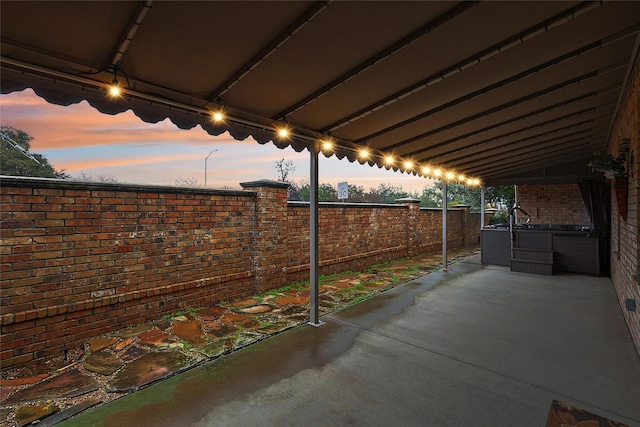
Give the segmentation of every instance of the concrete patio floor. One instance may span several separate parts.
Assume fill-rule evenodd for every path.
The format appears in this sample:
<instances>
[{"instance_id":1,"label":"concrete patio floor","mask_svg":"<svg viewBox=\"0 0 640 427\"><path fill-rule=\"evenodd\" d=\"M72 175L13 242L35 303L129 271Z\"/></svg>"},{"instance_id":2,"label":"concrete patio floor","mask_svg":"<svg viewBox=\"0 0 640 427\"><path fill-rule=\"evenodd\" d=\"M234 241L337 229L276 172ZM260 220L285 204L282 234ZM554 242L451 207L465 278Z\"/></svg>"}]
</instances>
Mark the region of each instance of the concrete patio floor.
<instances>
[{"instance_id":1,"label":"concrete patio floor","mask_svg":"<svg viewBox=\"0 0 640 427\"><path fill-rule=\"evenodd\" d=\"M509 272L505 267L482 266L478 255L451 266L448 271L436 271L349 308L323 317L323 327L305 325L288 331L69 419L58 426L302 426L370 425L395 426L544 426L552 400L558 400L632 426L640 426L640 361L622 316L609 278L564 274L545 276Z\"/></svg>"}]
</instances>

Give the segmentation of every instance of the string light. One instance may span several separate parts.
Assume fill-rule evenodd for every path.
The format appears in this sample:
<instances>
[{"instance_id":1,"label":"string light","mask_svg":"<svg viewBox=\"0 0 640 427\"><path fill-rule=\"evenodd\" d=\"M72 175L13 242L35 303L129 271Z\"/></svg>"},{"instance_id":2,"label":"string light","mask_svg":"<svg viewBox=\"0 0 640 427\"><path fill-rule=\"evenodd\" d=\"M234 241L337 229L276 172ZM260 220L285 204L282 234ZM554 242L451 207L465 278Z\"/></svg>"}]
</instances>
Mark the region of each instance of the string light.
<instances>
[{"instance_id":1,"label":"string light","mask_svg":"<svg viewBox=\"0 0 640 427\"><path fill-rule=\"evenodd\" d=\"M117 97L121 95L121 91L118 80L117 79L117 71L118 69L116 65L113 66L114 77L112 82L110 86L109 87L109 93L111 97Z\"/></svg>"},{"instance_id":2,"label":"string light","mask_svg":"<svg viewBox=\"0 0 640 427\"><path fill-rule=\"evenodd\" d=\"M112 84L109 88L109 92L110 96L115 97L117 97L121 95L121 91L117 81L115 78Z\"/></svg>"},{"instance_id":3,"label":"string light","mask_svg":"<svg viewBox=\"0 0 640 427\"><path fill-rule=\"evenodd\" d=\"M218 111L214 111L213 113L212 111L212 117L213 121L217 123L220 122L224 121L224 115L222 112Z\"/></svg>"},{"instance_id":4,"label":"string light","mask_svg":"<svg viewBox=\"0 0 640 427\"><path fill-rule=\"evenodd\" d=\"M432 167L425 165L417 165L411 160L406 160L402 163L405 171L410 171L416 169L421 170L421 174L435 179L442 179L443 176L448 181L456 180L461 183L471 186L479 186L482 182L476 178L467 177L463 174L458 174L453 171L444 171L438 168L433 169ZM115 97L120 96L122 92L117 77L117 69L114 65L114 79L107 89L110 96ZM217 123L225 121L226 115L220 99L218 101L218 109L209 112L212 120ZM323 152L328 153L335 151L336 145L332 138L319 140ZM276 127L276 134L281 139L290 138L291 132L285 122L281 125ZM393 166L398 160L394 155L388 154L383 156L381 152L375 155L383 161L385 166ZM370 159L372 155L371 151L367 148L361 148L357 151L359 159L364 160ZM344 149L353 151L353 148L341 147Z\"/></svg>"},{"instance_id":5,"label":"string light","mask_svg":"<svg viewBox=\"0 0 640 427\"><path fill-rule=\"evenodd\" d=\"M277 132L278 136L283 139L286 138L288 138L290 133L288 128L286 127L282 127L277 130Z\"/></svg>"}]
</instances>

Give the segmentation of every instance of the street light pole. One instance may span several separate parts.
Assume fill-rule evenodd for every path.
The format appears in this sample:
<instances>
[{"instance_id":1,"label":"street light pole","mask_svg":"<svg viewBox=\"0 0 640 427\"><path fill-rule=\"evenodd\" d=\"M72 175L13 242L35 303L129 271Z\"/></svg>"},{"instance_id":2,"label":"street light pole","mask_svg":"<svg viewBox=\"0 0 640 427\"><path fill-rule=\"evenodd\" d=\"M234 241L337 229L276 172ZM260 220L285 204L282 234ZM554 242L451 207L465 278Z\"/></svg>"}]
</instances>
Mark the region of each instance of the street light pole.
<instances>
[{"instance_id":1,"label":"street light pole","mask_svg":"<svg viewBox=\"0 0 640 427\"><path fill-rule=\"evenodd\" d=\"M206 189L207 185L207 161L208 159L213 153L219 151L216 149L214 149L207 155L204 161L205 162L204 167L204 186Z\"/></svg>"}]
</instances>

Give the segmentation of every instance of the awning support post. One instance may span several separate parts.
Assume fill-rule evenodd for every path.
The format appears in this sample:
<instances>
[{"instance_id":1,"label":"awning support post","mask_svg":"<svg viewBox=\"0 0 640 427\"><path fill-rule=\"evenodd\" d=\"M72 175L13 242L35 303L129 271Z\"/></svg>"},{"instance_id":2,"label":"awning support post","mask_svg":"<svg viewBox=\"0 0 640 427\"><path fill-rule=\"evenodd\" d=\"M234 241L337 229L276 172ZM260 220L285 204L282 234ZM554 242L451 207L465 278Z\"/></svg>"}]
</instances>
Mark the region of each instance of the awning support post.
<instances>
[{"instance_id":1,"label":"awning support post","mask_svg":"<svg viewBox=\"0 0 640 427\"><path fill-rule=\"evenodd\" d=\"M448 264L447 255L447 182L443 180L442 203L443 207L442 208L442 258L443 270L447 271Z\"/></svg>"},{"instance_id":2,"label":"awning support post","mask_svg":"<svg viewBox=\"0 0 640 427\"><path fill-rule=\"evenodd\" d=\"M481 188L481 204L480 229L484 228L485 222L485 206L486 200L485 202L486 192L486 187L483 185Z\"/></svg>"},{"instance_id":3,"label":"awning support post","mask_svg":"<svg viewBox=\"0 0 640 427\"><path fill-rule=\"evenodd\" d=\"M318 199L318 186L319 143L315 142L310 148L310 186L309 190L310 194L310 319L309 324L316 327L323 325L325 323L319 320L319 241L318 224L319 220Z\"/></svg>"}]
</instances>

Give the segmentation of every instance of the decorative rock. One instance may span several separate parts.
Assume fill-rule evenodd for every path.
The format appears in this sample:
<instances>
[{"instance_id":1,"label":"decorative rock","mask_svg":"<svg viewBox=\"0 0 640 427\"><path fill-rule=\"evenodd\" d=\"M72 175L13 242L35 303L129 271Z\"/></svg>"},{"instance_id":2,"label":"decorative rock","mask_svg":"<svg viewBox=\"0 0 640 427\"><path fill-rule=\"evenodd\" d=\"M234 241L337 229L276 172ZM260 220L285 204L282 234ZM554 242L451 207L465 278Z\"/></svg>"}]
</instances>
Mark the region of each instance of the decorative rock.
<instances>
[{"instance_id":1,"label":"decorative rock","mask_svg":"<svg viewBox=\"0 0 640 427\"><path fill-rule=\"evenodd\" d=\"M33 384L42 380L48 377L48 374L41 374L31 377L12 379L0 379L0 386L7 387L19 386L24 385Z\"/></svg>"},{"instance_id":2,"label":"decorative rock","mask_svg":"<svg viewBox=\"0 0 640 427\"><path fill-rule=\"evenodd\" d=\"M257 314L269 312L273 310L273 307L266 305L262 304L264 305L258 305L250 307L240 309L241 312L249 314Z\"/></svg>"},{"instance_id":3,"label":"decorative rock","mask_svg":"<svg viewBox=\"0 0 640 427\"><path fill-rule=\"evenodd\" d=\"M116 335L122 338L126 338L133 337L137 336L151 329L151 327L152 326L143 324L130 328L124 329L119 331Z\"/></svg>"},{"instance_id":4,"label":"decorative rock","mask_svg":"<svg viewBox=\"0 0 640 427\"><path fill-rule=\"evenodd\" d=\"M189 358L185 355L176 351L170 351L166 352L151 352L137 359L126 366L116 374L111 384L114 391L122 391L135 390L147 384L170 375L183 369L190 364Z\"/></svg>"},{"instance_id":5,"label":"decorative rock","mask_svg":"<svg viewBox=\"0 0 640 427\"><path fill-rule=\"evenodd\" d=\"M145 345L153 347L163 348L169 347L174 341L170 339L169 335L157 329L153 329L139 335L140 340L139 343Z\"/></svg>"},{"instance_id":6,"label":"decorative rock","mask_svg":"<svg viewBox=\"0 0 640 427\"><path fill-rule=\"evenodd\" d=\"M291 305L303 305L309 303L309 298L305 297L293 296L284 296L286 297L281 297L275 300L276 303L282 306Z\"/></svg>"},{"instance_id":7,"label":"decorative rock","mask_svg":"<svg viewBox=\"0 0 640 427\"><path fill-rule=\"evenodd\" d=\"M38 427L47 427L55 425L81 412L98 404L102 403L102 401L98 399L85 399L78 404L68 408L49 417L42 421L37 424Z\"/></svg>"},{"instance_id":8,"label":"decorative rock","mask_svg":"<svg viewBox=\"0 0 640 427\"><path fill-rule=\"evenodd\" d=\"M204 309L199 312L199 315L201 319L207 316L218 318L219 317L226 311L226 309L219 306L215 306L208 308Z\"/></svg>"},{"instance_id":9,"label":"decorative rock","mask_svg":"<svg viewBox=\"0 0 640 427\"><path fill-rule=\"evenodd\" d=\"M77 369L72 369L57 376L47 379L28 388L16 392L3 401L3 405L10 405L54 397L65 397L70 398L91 392L97 389L99 385L97 381L90 377L83 374Z\"/></svg>"},{"instance_id":10,"label":"decorative rock","mask_svg":"<svg viewBox=\"0 0 640 427\"><path fill-rule=\"evenodd\" d=\"M40 420L61 410L57 406L50 404L46 405L36 405L22 406L17 409L15 415L15 419L17 423L21 426L23 426L37 420Z\"/></svg>"},{"instance_id":11,"label":"decorative rock","mask_svg":"<svg viewBox=\"0 0 640 427\"><path fill-rule=\"evenodd\" d=\"M233 302L229 304L229 307L243 307L255 305L258 303L256 299L250 298L252 299L248 299L240 301Z\"/></svg>"},{"instance_id":12,"label":"decorative rock","mask_svg":"<svg viewBox=\"0 0 640 427\"><path fill-rule=\"evenodd\" d=\"M175 323L173 327L173 334L184 340L188 341L194 346L198 346L208 343L204 332L202 329L202 324L197 320L190 320L192 321L181 322Z\"/></svg>"},{"instance_id":13,"label":"decorative rock","mask_svg":"<svg viewBox=\"0 0 640 427\"><path fill-rule=\"evenodd\" d=\"M162 319L155 322L154 323L156 327L162 330L164 330L168 328L172 325L172 319Z\"/></svg>"},{"instance_id":14,"label":"decorative rock","mask_svg":"<svg viewBox=\"0 0 640 427\"><path fill-rule=\"evenodd\" d=\"M117 342L117 338L111 338L99 337L93 339L88 342L90 348L92 352L97 352L104 349Z\"/></svg>"},{"instance_id":15,"label":"decorative rock","mask_svg":"<svg viewBox=\"0 0 640 427\"><path fill-rule=\"evenodd\" d=\"M206 323L206 325L209 330L209 334L215 336L219 338L227 336L232 334L236 332L236 327L232 324L230 324L218 321L214 321L216 322Z\"/></svg>"},{"instance_id":16,"label":"decorative rock","mask_svg":"<svg viewBox=\"0 0 640 427\"><path fill-rule=\"evenodd\" d=\"M120 358L124 361L128 362L138 358L143 355L148 353L148 350L135 346L131 346L125 351L121 354L120 353Z\"/></svg>"},{"instance_id":17,"label":"decorative rock","mask_svg":"<svg viewBox=\"0 0 640 427\"><path fill-rule=\"evenodd\" d=\"M83 365L87 370L105 375L110 375L123 365L123 361L113 354L106 351L101 351L90 355L83 361Z\"/></svg>"},{"instance_id":18,"label":"decorative rock","mask_svg":"<svg viewBox=\"0 0 640 427\"><path fill-rule=\"evenodd\" d=\"M233 349L236 350L247 346L261 340L266 336L257 332L250 331L246 331L241 333L234 341L233 345Z\"/></svg>"},{"instance_id":19,"label":"decorative rock","mask_svg":"<svg viewBox=\"0 0 640 427\"><path fill-rule=\"evenodd\" d=\"M132 338L127 338L121 341L120 341L113 346L113 349L117 352L121 351L127 347L135 341L135 337L130 337Z\"/></svg>"},{"instance_id":20,"label":"decorative rock","mask_svg":"<svg viewBox=\"0 0 640 427\"><path fill-rule=\"evenodd\" d=\"M259 322L251 316L245 314L233 313L225 313L222 317L222 321L226 323L234 323L239 325L245 328L252 328L258 326Z\"/></svg>"},{"instance_id":21,"label":"decorative rock","mask_svg":"<svg viewBox=\"0 0 640 427\"><path fill-rule=\"evenodd\" d=\"M198 348L198 351L206 355L211 358L216 357L228 352L232 349L232 344L231 340L224 339L220 339L205 345Z\"/></svg>"}]
</instances>

